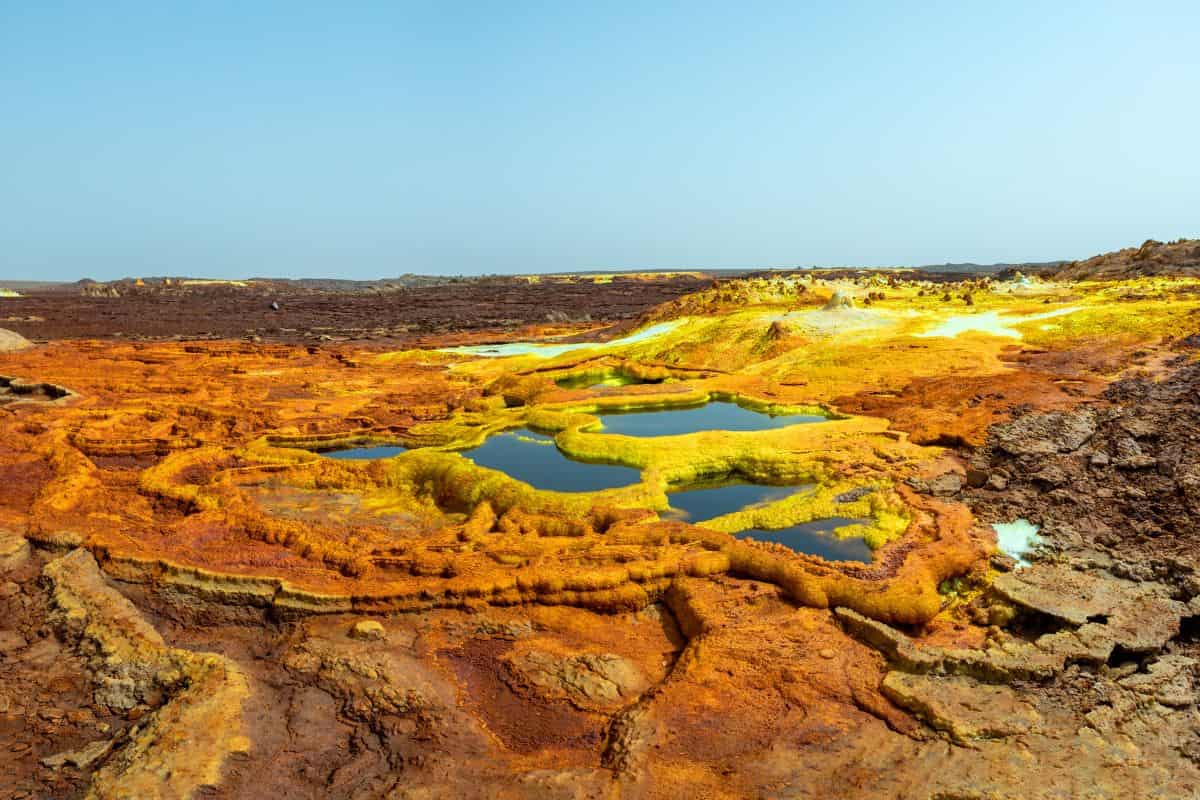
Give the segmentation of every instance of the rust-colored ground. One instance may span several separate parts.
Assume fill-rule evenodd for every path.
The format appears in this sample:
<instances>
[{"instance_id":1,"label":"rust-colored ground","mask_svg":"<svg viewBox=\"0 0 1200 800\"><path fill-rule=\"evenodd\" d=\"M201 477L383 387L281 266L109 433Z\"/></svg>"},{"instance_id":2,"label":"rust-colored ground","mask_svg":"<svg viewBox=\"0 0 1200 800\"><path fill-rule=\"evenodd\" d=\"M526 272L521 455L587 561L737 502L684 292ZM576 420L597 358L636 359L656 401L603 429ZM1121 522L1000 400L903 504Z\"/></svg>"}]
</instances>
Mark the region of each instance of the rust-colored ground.
<instances>
[{"instance_id":1,"label":"rust-colored ground","mask_svg":"<svg viewBox=\"0 0 1200 800\"><path fill-rule=\"evenodd\" d=\"M1197 318L1197 300L1186 282L1109 286L933 284L894 276L724 282L661 306L644 319L668 327L640 340L580 322L520 331L470 293L461 301L478 312L456 325L431 318L381 342L303 344L319 327L308 317L289 342L83 340L126 323L97 317L94 304L137 298L29 299L54 342L0 356L0 375L70 391L27 392L0 405L0 566L5 574L0 746L22 764L0 786L19 796L116 796L124 784L169 797L204 791L226 797L556 797L969 796L980 770L993 774L980 796L1025 797L1016 761L1044 759L1079 780L1091 769L1102 797L1196 786L1192 761L1168 756L1130 720L1113 736L1155 769L1114 766L1080 720L1034 689L1009 689L1052 624L991 594L990 582L1010 565L962 492L1005 492L1005 473L979 467L995 426L1033 414L1111 408L1114 380L1169 375ZM619 462L642 470L640 484L576 496L538 490L477 466L456 452L520 425L550 432L571 456ZM687 405L713 398L766 410L824 409L829 421L753 433L704 432L655 441L596 431L595 414L610 407ZM666 487L722 473L816 488L806 496L691 526L666 515ZM731 535L751 527L779 527L835 515L863 518L872 564L837 563ZM694 282L562 283L547 296L583 292L612 322ZM523 340L534 332L583 334L545 340L564 349L494 358L448 349L458 345ZM373 463L330 460L320 450L368 444L405 444L406 455ZM978 718L976 694L998 686L1017 728ZM640 385L561 388L553 379L580 374L638 376ZM1064 692L1088 658L1063 656L1042 678ZM260 324L217 316L206 332L182 324L177 333L239 336ZM37 675L51 649L72 654L46 684ZM177 321L164 309L138 335L160 336ZM967 317L986 327L932 337L930 331ZM266 296L219 292L221 313ZM1180 731L1190 723L1165 705L1160 727ZM303 295L280 305L310 310L325 302ZM1019 336L986 330L992 312ZM854 297L852 308L827 308L835 292ZM1106 654L1094 674L1113 682ZM206 730L189 743L180 725ZM934 689L913 681L936 673Z\"/></svg>"}]
</instances>

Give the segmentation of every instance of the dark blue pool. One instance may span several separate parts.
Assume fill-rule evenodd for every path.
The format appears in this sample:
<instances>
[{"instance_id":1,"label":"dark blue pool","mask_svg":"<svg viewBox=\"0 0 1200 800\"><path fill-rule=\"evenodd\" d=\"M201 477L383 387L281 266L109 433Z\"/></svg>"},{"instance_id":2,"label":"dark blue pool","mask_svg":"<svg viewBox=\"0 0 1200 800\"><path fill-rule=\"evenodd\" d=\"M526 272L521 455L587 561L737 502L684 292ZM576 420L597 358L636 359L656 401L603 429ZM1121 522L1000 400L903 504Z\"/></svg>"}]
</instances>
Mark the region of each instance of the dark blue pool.
<instances>
[{"instance_id":1,"label":"dark blue pool","mask_svg":"<svg viewBox=\"0 0 1200 800\"><path fill-rule=\"evenodd\" d=\"M737 431L754 431L779 428L797 424L827 421L825 416L802 414L773 416L748 409L731 402L713 401L700 406L672 409L602 412L598 414L604 427L602 432L635 436L668 436L708 430Z\"/></svg>"},{"instance_id":2,"label":"dark blue pool","mask_svg":"<svg viewBox=\"0 0 1200 800\"><path fill-rule=\"evenodd\" d=\"M837 538L832 532L837 528L865 521L838 517L810 522L778 530L752 529L735 534L739 538L748 538L779 543L795 551L818 556L829 561L852 561L866 563L872 562L872 551L862 537Z\"/></svg>"},{"instance_id":3,"label":"dark blue pool","mask_svg":"<svg viewBox=\"0 0 1200 800\"><path fill-rule=\"evenodd\" d=\"M700 484L668 493L668 500L675 517L693 523L697 523L740 510L749 506L764 504L780 500L797 492L812 487L802 486L775 486L736 481L710 484Z\"/></svg>"},{"instance_id":4,"label":"dark blue pool","mask_svg":"<svg viewBox=\"0 0 1200 800\"><path fill-rule=\"evenodd\" d=\"M400 446L369 446L326 452L321 454L331 458L347 460L371 460L389 458L404 452L408 449Z\"/></svg>"},{"instance_id":5,"label":"dark blue pool","mask_svg":"<svg viewBox=\"0 0 1200 800\"><path fill-rule=\"evenodd\" d=\"M571 460L557 448L552 437L525 429L519 429L493 435L481 445L471 450L462 451L462 455L473 460L477 465L499 470L518 480L528 483L536 488L565 492L595 491L635 484L641 480L640 471L628 467Z\"/></svg>"}]
</instances>

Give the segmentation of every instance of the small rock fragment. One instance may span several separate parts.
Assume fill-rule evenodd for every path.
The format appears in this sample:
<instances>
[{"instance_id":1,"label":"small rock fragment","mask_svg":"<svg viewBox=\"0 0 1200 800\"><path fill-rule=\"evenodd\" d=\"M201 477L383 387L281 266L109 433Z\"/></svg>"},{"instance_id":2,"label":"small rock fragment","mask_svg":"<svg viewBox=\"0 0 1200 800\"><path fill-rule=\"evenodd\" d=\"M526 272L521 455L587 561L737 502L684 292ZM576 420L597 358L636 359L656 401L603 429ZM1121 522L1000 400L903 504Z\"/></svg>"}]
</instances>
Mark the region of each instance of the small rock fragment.
<instances>
[{"instance_id":1,"label":"small rock fragment","mask_svg":"<svg viewBox=\"0 0 1200 800\"><path fill-rule=\"evenodd\" d=\"M113 740L99 740L89 744L78 751L72 752L66 752L43 758L40 763L49 768L58 769L67 764L71 765L79 769L86 769L109 752L113 745Z\"/></svg>"},{"instance_id":2,"label":"small rock fragment","mask_svg":"<svg viewBox=\"0 0 1200 800\"><path fill-rule=\"evenodd\" d=\"M1053 487L1059 487L1068 483L1069 479L1065 472L1059 466L1051 465L1044 468L1040 471L1032 476L1032 481Z\"/></svg>"},{"instance_id":3,"label":"small rock fragment","mask_svg":"<svg viewBox=\"0 0 1200 800\"><path fill-rule=\"evenodd\" d=\"M960 491L963 485L963 477L955 473L946 473L928 481L928 488L931 493L941 496L952 495Z\"/></svg>"},{"instance_id":4,"label":"small rock fragment","mask_svg":"<svg viewBox=\"0 0 1200 800\"><path fill-rule=\"evenodd\" d=\"M986 470L974 467L968 467L966 471L966 482L969 487L974 488L980 488L987 484L991 476Z\"/></svg>"},{"instance_id":5,"label":"small rock fragment","mask_svg":"<svg viewBox=\"0 0 1200 800\"><path fill-rule=\"evenodd\" d=\"M1122 458L1116 461L1116 466L1121 469L1134 470L1148 469L1157 466L1157 459L1151 456L1142 454L1138 454Z\"/></svg>"},{"instance_id":6,"label":"small rock fragment","mask_svg":"<svg viewBox=\"0 0 1200 800\"><path fill-rule=\"evenodd\" d=\"M7 529L0 529L0 573L16 570L25 564L30 556L30 545L23 535Z\"/></svg>"},{"instance_id":7,"label":"small rock fragment","mask_svg":"<svg viewBox=\"0 0 1200 800\"><path fill-rule=\"evenodd\" d=\"M360 640L378 640L384 638L385 634L385 630L381 623L375 620L361 620L352 627L349 635L352 638Z\"/></svg>"}]
</instances>

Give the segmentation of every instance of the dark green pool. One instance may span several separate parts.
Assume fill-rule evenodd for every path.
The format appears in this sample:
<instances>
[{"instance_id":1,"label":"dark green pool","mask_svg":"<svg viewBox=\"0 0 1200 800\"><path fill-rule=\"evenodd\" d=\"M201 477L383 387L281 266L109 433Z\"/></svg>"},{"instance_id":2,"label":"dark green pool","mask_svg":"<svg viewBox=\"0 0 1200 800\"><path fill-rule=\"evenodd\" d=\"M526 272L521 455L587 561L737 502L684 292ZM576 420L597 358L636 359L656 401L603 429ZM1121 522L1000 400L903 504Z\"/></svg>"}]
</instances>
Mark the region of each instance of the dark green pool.
<instances>
[{"instance_id":1,"label":"dark green pool","mask_svg":"<svg viewBox=\"0 0 1200 800\"><path fill-rule=\"evenodd\" d=\"M598 387L616 387L641 384L646 382L625 373L606 374L602 373L577 373L558 378L555 382L558 387L566 389L588 389Z\"/></svg>"}]
</instances>

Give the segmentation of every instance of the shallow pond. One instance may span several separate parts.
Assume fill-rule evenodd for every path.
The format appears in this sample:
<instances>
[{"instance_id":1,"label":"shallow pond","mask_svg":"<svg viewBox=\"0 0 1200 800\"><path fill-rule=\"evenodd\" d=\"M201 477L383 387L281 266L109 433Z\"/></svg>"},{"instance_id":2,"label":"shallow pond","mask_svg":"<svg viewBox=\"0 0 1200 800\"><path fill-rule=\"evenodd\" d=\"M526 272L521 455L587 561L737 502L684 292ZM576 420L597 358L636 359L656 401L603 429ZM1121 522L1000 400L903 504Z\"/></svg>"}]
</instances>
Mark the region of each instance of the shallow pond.
<instances>
[{"instance_id":1,"label":"shallow pond","mask_svg":"<svg viewBox=\"0 0 1200 800\"><path fill-rule=\"evenodd\" d=\"M525 429L520 429L493 435L477 448L460 452L464 456L471 459L478 465L502 471L514 478L537 488L565 492L594 491L636 484L641 480L640 471L629 467L578 461L569 458L558 449L552 437Z\"/></svg>"},{"instance_id":2,"label":"shallow pond","mask_svg":"<svg viewBox=\"0 0 1200 800\"><path fill-rule=\"evenodd\" d=\"M631 485L641 481L640 471L630 467L576 460L562 453L555 444L553 437L524 428L491 435L483 444L460 453L481 466L501 471L536 488L566 492L595 491ZM663 436L706 430L750 431L825 420L821 415L797 415L773 416L753 411L729 402L712 402L691 408L603 414L604 432L640 436ZM798 487L769 486L738 482L726 482L716 485L690 487L671 495L671 506L689 521L709 519L755 504L779 499L797 491ZM356 460L390 458L406 450L397 445L353 448L325 453L330 458Z\"/></svg>"},{"instance_id":3,"label":"shallow pond","mask_svg":"<svg viewBox=\"0 0 1200 800\"><path fill-rule=\"evenodd\" d=\"M631 485L641 481L640 472L634 468L573 460L561 452L554 443L553 437L523 428L491 435L483 444L459 453L481 466L498 470L540 489L568 492L594 491ZM369 460L389 458L404 452L406 448L395 446L372 446L321 453L330 458L353 460Z\"/></svg>"},{"instance_id":4,"label":"shallow pond","mask_svg":"<svg viewBox=\"0 0 1200 800\"><path fill-rule=\"evenodd\" d=\"M742 482L725 482L696 485L669 493L668 500L673 512L667 515L693 523L698 523L752 506L761 505L782 499L811 486L783 486L765 485Z\"/></svg>"},{"instance_id":5,"label":"shallow pond","mask_svg":"<svg viewBox=\"0 0 1200 800\"><path fill-rule=\"evenodd\" d=\"M872 551L862 537L837 538L833 533L837 528L865 521L863 520L836 517L811 522L776 530L752 529L735 534L739 538L748 538L779 543L797 552L815 555L830 561L853 561L867 563L872 562Z\"/></svg>"},{"instance_id":6,"label":"shallow pond","mask_svg":"<svg viewBox=\"0 0 1200 800\"><path fill-rule=\"evenodd\" d=\"M598 387L616 387L642 384L647 382L632 376L620 373L606 375L602 373L578 373L558 378L555 382L559 388L568 389L588 389Z\"/></svg>"},{"instance_id":7,"label":"shallow pond","mask_svg":"<svg viewBox=\"0 0 1200 800\"><path fill-rule=\"evenodd\" d=\"M825 422L827 418L821 415L801 414L773 416L748 409L731 402L713 401L700 406L672 409L655 409L603 412L598 414L604 427L602 432L635 436L668 436L710 430L733 431L753 431L780 428L803 423Z\"/></svg>"},{"instance_id":8,"label":"shallow pond","mask_svg":"<svg viewBox=\"0 0 1200 800\"><path fill-rule=\"evenodd\" d=\"M324 452L320 454L332 458L344 460L372 460L390 458L406 451L407 448L400 446L369 446Z\"/></svg>"}]
</instances>

